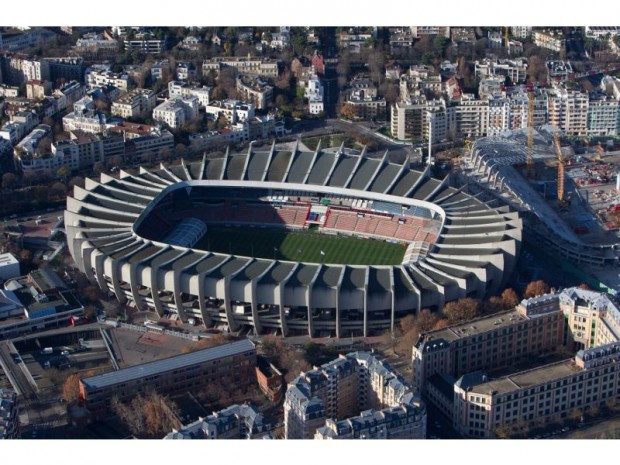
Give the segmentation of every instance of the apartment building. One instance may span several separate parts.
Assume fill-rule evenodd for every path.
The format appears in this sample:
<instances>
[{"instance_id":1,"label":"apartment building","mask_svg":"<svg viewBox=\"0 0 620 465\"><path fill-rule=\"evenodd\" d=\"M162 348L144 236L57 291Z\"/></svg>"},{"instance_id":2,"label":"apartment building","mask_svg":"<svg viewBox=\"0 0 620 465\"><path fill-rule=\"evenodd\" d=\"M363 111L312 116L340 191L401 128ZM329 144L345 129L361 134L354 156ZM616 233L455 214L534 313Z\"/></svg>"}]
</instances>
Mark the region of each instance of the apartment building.
<instances>
[{"instance_id":1,"label":"apartment building","mask_svg":"<svg viewBox=\"0 0 620 465\"><path fill-rule=\"evenodd\" d=\"M0 389L0 439L16 439L20 437L20 431L19 410L17 397L17 393L10 389Z\"/></svg>"},{"instance_id":2,"label":"apartment building","mask_svg":"<svg viewBox=\"0 0 620 465\"><path fill-rule=\"evenodd\" d=\"M491 97L501 97L503 93L504 85L505 81L505 77L500 75L494 76L490 75L486 77L481 79L479 83L478 89L478 93L481 100L485 100Z\"/></svg>"},{"instance_id":3,"label":"apartment building","mask_svg":"<svg viewBox=\"0 0 620 465\"><path fill-rule=\"evenodd\" d=\"M25 172L31 171L48 170L54 170L57 166L50 153L50 147L46 147L43 143L44 139L51 145L52 130L50 126L42 124L36 127L20 142L15 147L15 164L17 168Z\"/></svg>"},{"instance_id":4,"label":"apartment building","mask_svg":"<svg viewBox=\"0 0 620 465\"><path fill-rule=\"evenodd\" d=\"M238 57L216 57L204 61L202 65L202 72L204 76L211 71L218 73L222 69L226 67L231 67L236 69L238 73L243 74L259 75L267 77L278 77L281 62L278 60L274 60L266 58Z\"/></svg>"},{"instance_id":5,"label":"apartment building","mask_svg":"<svg viewBox=\"0 0 620 465\"><path fill-rule=\"evenodd\" d=\"M464 137L471 138L477 138L487 134L488 130L489 112L488 102L485 100L476 99L471 95L464 94L460 102L451 108L455 114L454 118L456 123L455 133Z\"/></svg>"},{"instance_id":6,"label":"apartment building","mask_svg":"<svg viewBox=\"0 0 620 465\"><path fill-rule=\"evenodd\" d=\"M51 94L52 87L52 83L49 81L32 80L26 82L26 97L30 99L39 100L43 99L47 95Z\"/></svg>"},{"instance_id":7,"label":"apartment building","mask_svg":"<svg viewBox=\"0 0 620 465\"><path fill-rule=\"evenodd\" d=\"M30 80L50 80L49 65L46 59L35 57L26 56L21 54L12 54L8 53L0 56L0 67L2 70L3 83L14 86L18 86Z\"/></svg>"},{"instance_id":8,"label":"apartment building","mask_svg":"<svg viewBox=\"0 0 620 465\"><path fill-rule=\"evenodd\" d=\"M184 125L197 119L199 115L199 101L197 97L191 95L181 98L172 98L157 106L153 111L153 120L166 124L173 129L177 129Z\"/></svg>"},{"instance_id":9,"label":"apartment building","mask_svg":"<svg viewBox=\"0 0 620 465\"><path fill-rule=\"evenodd\" d=\"M527 60L523 58L507 59L487 59L489 58L480 61L476 60L475 63L475 76L480 79L484 79L490 76L504 76L505 78L509 78L513 85L526 83L527 73Z\"/></svg>"},{"instance_id":10,"label":"apartment building","mask_svg":"<svg viewBox=\"0 0 620 465\"><path fill-rule=\"evenodd\" d=\"M196 79L197 75L197 71L195 67L192 63L186 62L180 62L176 64L175 75L176 79L180 81L187 81Z\"/></svg>"},{"instance_id":11,"label":"apartment building","mask_svg":"<svg viewBox=\"0 0 620 465\"><path fill-rule=\"evenodd\" d=\"M172 81L168 83L169 98L183 98L189 96L194 96L198 98L200 107L204 109L210 104L210 94L211 88L206 86L200 86L180 81Z\"/></svg>"},{"instance_id":12,"label":"apartment building","mask_svg":"<svg viewBox=\"0 0 620 465\"><path fill-rule=\"evenodd\" d=\"M386 100L377 96L377 89L370 79L364 78L356 78L350 84L350 88L346 96L344 104L349 106L350 112L354 119L366 120L373 119L383 120L386 116Z\"/></svg>"},{"instance_id":13,"label":"apartment building","mask_svg":"<svg viewBox=\"0 0 620 465\"><path fill-rule=\"evenodd\" d=\"M148 89L137 88L124 95L112 103L111 110L111 114L125 118L148 117L156 106L157 96L154 90Z\"/></svg>"},{"instance_id":14,"label":"apartment building","mask_svg":"<svg viewBox=\"0 0 620 465\"><path fill-rule=\"evenodd\" d=\"M86 71L86 82L89 88L101 87L108 85L112 85L118 88L122 91L127 92L129 83L129 75L126 73L114 73L108 70L92 69Z\"/></svg>"},{"instance_id":15,"label":"apartment building","mask_svg":"<svg viewBox=\"0 0 620 465\"><path fill-rule=\"evenodd\" d=\"M588 95L582 92L568 89L561 85L554 85L552 90L547 92L548 110L549 121L554 124L567 135L572 136L586 136L588 131Z\"/></svg>"},{"instance_id":16,"label":"apartment building","mask_svg":"<svg viewBox=\"0 0 620 465\"><path fill-rule=\"evenodd\" d=\"M561 81L574 77L574 72L571 64L569 61L557 60L552 60L545 63L547 70L548 81L554 80Z\"/></svg>"},{"instance_id":17,"label":"apartment building","mask_svg":"<svg viewBox=\"0 0 620 465\"><path fill-rule=\"evenodd\" d=\"M428 375L423 387L427 399L452 419L454 428L466 437L494 437L497 429L525 421L541 424L562 419L600 405L610 400L615 401L620 393L620 310L607 294L576 288L568 288L557 294L549 294L533 299L524 299L514 312L507 312L471 322L468 331L484 329L474 336L480 338L479 344L469 347L459 346L456 359L450 354L455 340L448 340L447 332L454 332L460 339L471 338L462 334L463 324L422 335L424 346L414 346L414 384L417 388L424 374ZM494 378L487 372L522 361L534 360L536 355L552 352L555 344L579 350L573 358ZM497 318L493 325L496 329L488 330L488 323L493 317ZM485 360L485 350L494 352L493 358ZM458 366L458 358L465 362L469 358L475 362ZM428 338L432 334L443 337ZM483 363L476 363L476 359L483 359Z\"/></svg>"},{"instance_id":18,"label":"apartment building","mask_svg":"<svg viewBox=\"0 0 620 465\"><path fill-rule=\"evenodd\" d=\"M15 145L38 124L39 119L35 112L29 111L21 111L11 116L11 121L4 124L0 130L0 137L9 141L14 145Z\"/></svg>"},{"instance_id":19,"label":"apartment building","mask_svg":"<svg viewBox=\"0 0 620 465\"><path fill-rule=\"evenodd\" d=\"M423 135L425 125L426 127L427 107L427 101L425 97L418 97L399 101L391 107L391 130L392 136L399 140L420 140Z\"/></svg>"},{"instance_id":20,"label":"apartment building","mask_svg":"<svg viewBox=\"0 0 620 465\"><path fill-rule=\"evenodd\" d=\"M319 78L314 67L312 67L306 84L304 96L308 101L308 110L310 114L321 114L324 110L324 87Z\"/></svg>"},{"instance_id":21,"label":"apartment building","mask_svg":"<svg viewBox=\"0 0 620 465\"><path fill-rule=\"evenodd\" d=\"M534 42L537 46L551 50L559 53L565 45L566 40L561 30L556 30L551 29L547 30L533 31L532 35L533 35Z\"/></svg>"},{"instance_id":22,"label":"apartment building","mask_svg":"<svg viewBox=\"0 0 620 465\"><path fill-rule=\"evenodd\" d=\"M154 389L160 393L168 395L200 389L209 383L218 382L233 389L247 388L256 384L255 368L256 364L256 348L250 340L242 340L164 359L146 363L86 378L80 379L80 397L96 419L111 416L110 401L115 396L122 402L130 401L135 395Z\"/></svg>"},{"instance_id":23,"label":"apartment building","mask_svg":"<svg viewBox=\"0 0 620 465\"><path fill-rule=\"evenodd\" d=\"M511 35L519 39L526 39L530 37L532 32L532 27L530 26L512 26L510 29Z\"/></svg>"},{"instance_id":24,"label":"apartment building","mask_svg":"<svg viewBox=\"0 0 620 465\"><path fill-rule=\"evenodd\" d=\"M63 124L63 130L68 132L78 130L94 133L102 133L108 126L107 120L105 114L97 110L91 97L84 97L73 104L73 112L68 113L62 120Z\"/></svg>"},{"instance_id":25,"label":"apartment building","mask_svg":"<svg viewBox=\"0 0 620 465\"><path fill-rule=\"evenodd\" d=\"M619 104L618 100L599 92L590 92L589 97L587 119L587 126L588 136L596 137L599 136L617 136L620 132L620 117Z\"/></svg>"},{"instance_id":26,"label":"apartment building","mask_svg":"<svg viewBox=\"0 0 620 465\"><path fill-rule=\"evenodd\" d=\"M134 35L132 39L128 36L123 39L123 43L125 51L133 51L140 52L147 54L159 55L165 52L167 48L167 38L159 39L155 38L151 32L143 32Z\"/></svg>"},{"instance_id":27,"label":"apartment building","mask_svg":"<svg viewBox=\"0 0 620 465\"><path fill-rule=\"evenodd\" d=\"M164 79L164 80L168 78L170 74L170 64L168 60L162 60L152 64L150 71L151 71L151 79L153 82L160 79Z\"/></svg>"},{"instance_id":28,"label":"apartment building","mask_svg":"<svg viewBox=\"0 0 620 465\"><path fill-rule=\"evenodd\" d=\"M256 407L246 404L241 405L235 404L226 408L204 418L199 418L198 420L170 433L163 438L166 439L206 439L210 440L223 439L262 439L269 435L270 425Z\"/></svg>"},{"instance_id":29,"label":"apartment building","mask_svg":"<svg viewBox=\"0 0 620 465\"><path fill-rule=\"evenodd\" d=\"M419 38L425 35L441 35L447 38L450 38L450 27L442 26L411 26L410 29L412 34L414 38Z\"/></svg>"},{"instance_id":30,"label":"apartment building","mask_svg":"<svg viewBox=\"0 0 620 465\"><path fill-rule=\"evenodd\" d=\"M60 79L64 79L67 81L76 81L80 83L84 82L84 73L86 69L86 66L82 57L56 57L52 58L45 58L49 65L50 79L54 82Z\"/></svg>"},{"instance_id":31,"label":"apartment building","mask_svg":"<svg viewBox=\"0 0 620 465\"><path fill-rule=\"evenodd\" d=\"M325 426L317 428L314 439L326 440L339 439L425 439L425 412L420 407L419 403L414 401L411 405L408 403L379 410L365 410L357 416L338 421L331 419L325 419Z\"/></svg>"},{"instance_id":32,"label":"apartment building","mask_svg":"<svg viewBox=\"0 0 620 465\"><path fill-rule=\"evenodd\" d=\"M521 422L536 422L542 424L556 420L560 421L574 412L578 414L588 409L602 405L608 400L616 401L620 393L620 343L616 342L594 348L581 350L576 354L575 358L491 380L485 373L465 384L462 377L454 386L454 398L453 427L464 436L488 438L494 437L498 428Z\"/></svg>"},{"instance_id":33,"label":"apartment building","mask_svg":"<svg viewBox=\"0 0 620 465\"><path fill-rule=\"evenodd\" d=\"M424 438L426 431L426 409L424 403L411 393L409 386L386 364L378 360L373 354L366 352L354 352L302 374L289 384L285 397L284 409L285 423L285 438L290 439L308 439L313 437L318 439L361 438L374 434L378 437L395 438L393 437ZM404 423L395 424L390 420L400 417ZM371 419L375 423L375 427L363 423Z\"/></svg>"},{"instance_id":34,"label":"apartment building","mask_svg":"<svg viewBox=\"0 0 620 465\"><path fill-rule=\"evenodd\" d=\"M585 26L585 36L591 38L599 40L609 38L613 38L620 33L620 27L614 26Z\"/></svg>"},{"instance_id":35,"label":"apartment building","mask_svg":"<svg viewBox=\"0 0 620 465\"><path fill-rule=\"evenodd\" d=\"M105 145L111 135L121 136L125 141L124 148L124 155L127 162L132 163L138 163L152 160L161 153L166 151L171 152L174 148L174 136L170 131L147 125L127 122L122 122L110 126L107 130L107 138L103 140ZM112 151L112 147L104 147L106 157L115 155Z\"/></svg>"},{"instance_id":36,"label":"apartment building","mask_svg":"<svg viewBox=\"0 0 620 465\"><path fill-rule=\"evenodd\" d=\"M557 295L547 295L536 298L525 299L513 310L508 311L477 319L470 322L422 334L413 348L413 389L419 392L425 392L428 378L437 373L448 374L456 378L477 370L492 370L528 359L532 356L550 353L563 343L563 324L564 320Z\"/></svg>"},{"instance_id":37,"label":"apartment building","mask_svg":"<svg viewBox=\"0 0 620 465\"><path fill-rule=\"evenodd\" d=\"M258 77L257 76L243 75L239 75L236 80L236 88L238 97L244 101L252 103L255 108L261 110L266 110L269 103L271 103L273 99L273 87L269 85Z\"/></svg>"},{"instance_id":38,"label":"apartment building","mask_svg":"<svg viewBox=\"0 0 620 465\"><path fill-rule=\"evenodd\" d=\"M221 114L227 119L230 124L234 124L247 121L255 116L254 106L251 104L246 104L236 100L225 100L221 101L217 101L211 102L205 109L206 113L216 120Z\"/></svg>"}]
</instances>

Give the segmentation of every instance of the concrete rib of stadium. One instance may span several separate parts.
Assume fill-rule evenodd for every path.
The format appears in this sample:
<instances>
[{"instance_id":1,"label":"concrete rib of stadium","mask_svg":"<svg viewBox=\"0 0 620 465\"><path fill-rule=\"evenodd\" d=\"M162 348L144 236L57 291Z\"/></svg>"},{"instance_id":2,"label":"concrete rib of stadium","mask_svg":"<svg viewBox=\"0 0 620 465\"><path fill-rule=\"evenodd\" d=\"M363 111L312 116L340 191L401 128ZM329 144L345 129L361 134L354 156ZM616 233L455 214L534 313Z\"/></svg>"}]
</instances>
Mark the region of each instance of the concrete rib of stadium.
<instances>
[{"instance_id":1,"label":"concrete rib of stadium","mask_svg":"<svg viewBox=\"0 0 620 465\"><path fill-rule=\"evenodd\" d=\"M209 327L227 325L232 332L251 325L257 333L345 337L372 336L394 327L402 317L425 308L440 310L445 302L466 296L479 297L499 291L512 270L520 247L522 223L517 213L504 206L494 207L429 176L428 167L423 173L389 161L387 152L378 159L336 148L322 150L320 144L314 152L270 149L234 154L227 152L224 157L148 170L141 167L137 176L121 171L118 179L102 173L100 182L86 178L85 189L75 187L73 197L68 198L65 221L68 245L78 267L95 283L121 301L155 311L160 315L177 314L184 323L190 318ZM286 260L279 256L256 258L193 248L202 226L270 226L293 230L307 229L309 218L315 219L315 231L398 242L407 247L402 263L391 265L356 265ZM198 216L202 220L189 225L186 219Z\"/></svg>"}]
</instances>

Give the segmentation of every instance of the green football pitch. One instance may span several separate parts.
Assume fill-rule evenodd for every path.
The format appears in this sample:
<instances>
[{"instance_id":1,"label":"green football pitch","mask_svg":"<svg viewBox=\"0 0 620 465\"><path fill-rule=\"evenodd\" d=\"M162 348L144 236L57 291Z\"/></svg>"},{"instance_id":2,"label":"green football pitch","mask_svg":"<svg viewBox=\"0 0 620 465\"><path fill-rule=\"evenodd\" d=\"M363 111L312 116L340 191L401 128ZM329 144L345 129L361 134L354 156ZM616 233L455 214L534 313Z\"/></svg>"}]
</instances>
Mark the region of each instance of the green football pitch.
<instances>
[{"instance_id":1,"label":"green football pitch","mask_svg":"<svg viewBox=\"0 0 620 465\"><path fill-rule=\"evenodd\" d=\"M406 246L378 240L353 237L328 235L310 231L294 232L256 227L239 227L229 228L225 227L209 226L206 234L194 247L198 249L208 250L213 252L260 258L320 263L363 265L392 265L401 264L406 250Z\"/></svg>"}]
</instances>

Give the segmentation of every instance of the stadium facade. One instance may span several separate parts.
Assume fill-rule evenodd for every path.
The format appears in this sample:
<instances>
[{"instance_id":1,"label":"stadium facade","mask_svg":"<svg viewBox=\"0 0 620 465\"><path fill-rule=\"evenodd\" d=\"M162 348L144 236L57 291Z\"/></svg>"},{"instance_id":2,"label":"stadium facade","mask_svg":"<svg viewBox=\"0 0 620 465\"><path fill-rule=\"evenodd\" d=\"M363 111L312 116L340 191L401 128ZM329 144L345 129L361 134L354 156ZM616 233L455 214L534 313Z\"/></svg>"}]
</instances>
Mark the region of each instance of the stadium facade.
<instances>
[{"instance_id":1,"label":"stadium facade","mask_svg":"<svg viewBox=\"0 0 620 465\"><path fill-rule=\"evenodd\" d=\"M445 302L466 296L479 297L498 291L512 270L520 247L522 223L517 213L504 206L493 206L448 185L448 181L431 178L428 168L423 171L410 170L408 160L402 164L390 162L388 152L377 158L339 148L321 149L320 144L315 151L276 150L275 144L261 152L255 149L211 159L148 170L141 166L138 175L120 171L118 178L102 173L100 182L87 178L84 188L75 187L73 197L68 198L65 219L68 246L79 269L104 290L112 293L122 302L156 311L160 315L177 314L184 323L193 317L199 324L225 326L234 331L247 324L260 333L267 331L285 334L333 335L339 337L370 335L393 327L401 317L424 308L440 309ZM313 263L281 258L274 247L274 257L240 256L238 252L218 253L196 247L204 231L217 225L226 227L283 228L290 231L316 230L325 234L360 237L404 244L406 251L401 263L394 265L356 265L329 263L328 255Z\"/></svg>"}]
</instances>

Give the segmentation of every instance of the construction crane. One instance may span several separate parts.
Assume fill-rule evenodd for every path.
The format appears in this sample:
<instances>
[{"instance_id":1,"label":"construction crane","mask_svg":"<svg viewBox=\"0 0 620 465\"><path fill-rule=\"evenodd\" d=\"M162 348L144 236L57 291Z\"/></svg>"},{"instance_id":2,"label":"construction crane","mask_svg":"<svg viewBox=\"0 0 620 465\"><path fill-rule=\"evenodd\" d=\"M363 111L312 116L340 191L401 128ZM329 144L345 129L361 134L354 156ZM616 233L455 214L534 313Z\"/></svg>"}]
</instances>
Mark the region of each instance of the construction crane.
<instances>
[{"instance_id":1,"label":"construction crane","mask_svg":"<svg viewBox=\"0 0 620 465\"><path fill-rule=\"evenodd\" d=\"M527 176L528 178L532 176L534 164L533 159L533 151L534 129L534 120L535 100L535 96L533 88L528 89L528 126L527 145L526 154Z\"/></svg>"},{"instance_id":2,"label":"construction crane","mask_svg":"<svg viewBox=\"0 0 620 465\"><path fill-rule=\"evenodd\" d=\"M567 202L564 196L565 161L562 153L556 113L555 102L550 102L553 131L554 145L558 162L557 198L560 206L565 206Z\"/></svg>"},{"instance_id":3,"label":"construction crane","mask_svg":"<svg viewBox=\"0 0 620 465\"><path fill-rule=\"evenodd\" d=\"M505 47L508 52L509 49L509 27L507 26L504 27L505 31Z\"/></svg>"}]
</instances>

